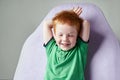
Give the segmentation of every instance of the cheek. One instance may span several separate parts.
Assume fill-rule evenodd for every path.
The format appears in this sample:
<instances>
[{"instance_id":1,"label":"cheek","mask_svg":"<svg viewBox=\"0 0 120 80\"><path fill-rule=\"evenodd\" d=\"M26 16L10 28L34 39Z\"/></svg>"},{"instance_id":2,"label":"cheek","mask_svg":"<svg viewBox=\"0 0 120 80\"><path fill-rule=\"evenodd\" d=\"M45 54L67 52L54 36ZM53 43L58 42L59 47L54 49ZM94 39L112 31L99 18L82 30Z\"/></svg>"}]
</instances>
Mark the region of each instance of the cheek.
<instances>
[{"instance_id":1,"label":"cheek","mask_svg":"<svg viewBox=\"0 0 120 80\"><path fill-rule=\"evenodd\" d=\"M57 44L60 42L60 38L59 38L55 35L54 34L54 38Z\"/></svg>"},{"instance_id":2,"label":"cheek","mask_svg":"<svg viewBox=\"0 0 120 80\"><path fill-rule=\"evenodd\" d=\"M74 37L76 38L72 38L71 37L70 42L74 44L76 43L76 39L78 38Z\"/></svg>"},{"instance_id":3,"label":"cheek","mask_svg":"<svg viewBox=\"0 0 120 80\"><path fill-rule=\"evenodd\" d=\"M75 44L76 43L76 39L72 39L71 42Z\"/></svg>"}]
</instances>

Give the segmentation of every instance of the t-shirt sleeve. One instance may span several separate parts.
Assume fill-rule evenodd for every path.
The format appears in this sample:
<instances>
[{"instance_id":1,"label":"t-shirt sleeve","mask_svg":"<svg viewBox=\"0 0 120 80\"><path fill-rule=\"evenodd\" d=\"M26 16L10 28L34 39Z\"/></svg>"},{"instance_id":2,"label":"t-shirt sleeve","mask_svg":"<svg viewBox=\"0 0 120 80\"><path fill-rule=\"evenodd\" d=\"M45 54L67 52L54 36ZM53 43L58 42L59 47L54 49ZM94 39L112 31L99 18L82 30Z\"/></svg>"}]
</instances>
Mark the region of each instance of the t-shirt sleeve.
<instances>
[{"instance_id":1,"label":"t-shirt sleeve","mask_svg":"<svg viewBox=\"0 0 120 80\"><path fill-rule=\"evenodd\" d=\"M52 37L45 45L44 43L44 48L45 46L47 56L49 56L49 55L51 52L55 44L56 44L54 38Z\"/></svg>"},{"instance_id":2,"label":"t-shirt sleeve","mask_svg":"<svg viewBox=\"0 0 120 80\"><path fill-rule=\"evenodd\" d=\"M87 42L83 41L79 36L77 42L77 43L80 48L84 48L82 49L86 51L88 48L89 39Z\"/></svg>"},{"instance_id":3,"label":"t-shirt sleeve","mask_svg":"<svg viewBox=\"0 0 120 80\"><path fill-rule=\"evenodd\" d=\"M84 70L87 62L87 58L88 48L88 42L83 41L81 38L78 38L78 42L79 48L81 52L82 60Z\"/></svg>"}]
</instances>

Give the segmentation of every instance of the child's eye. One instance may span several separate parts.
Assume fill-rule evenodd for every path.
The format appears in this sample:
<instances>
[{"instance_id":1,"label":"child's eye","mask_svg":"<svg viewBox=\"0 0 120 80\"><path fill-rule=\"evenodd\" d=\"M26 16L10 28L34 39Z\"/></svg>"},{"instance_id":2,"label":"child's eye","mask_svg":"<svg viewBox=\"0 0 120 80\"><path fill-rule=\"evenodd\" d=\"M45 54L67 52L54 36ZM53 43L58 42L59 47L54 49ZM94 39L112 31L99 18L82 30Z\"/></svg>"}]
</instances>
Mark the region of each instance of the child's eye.
<instances>
[{"instance_id":1,"label":"child's eye","mask_svg":"<svg viewBox=\"0 0 120 80\"><path fill-rule=\"evenodd\" d=\"M60 36L64 36L61 34L57 35Z\"/></svg>"},{"instance_id":2,"label":"child's eye","mask_svg":"<svg viewBox=\"0 0 120 80\"><path fill-rule=\"evenodd\" d=\"M67 36L72 37L75 35L70 34Z\"/></svg>"}]
</instances>

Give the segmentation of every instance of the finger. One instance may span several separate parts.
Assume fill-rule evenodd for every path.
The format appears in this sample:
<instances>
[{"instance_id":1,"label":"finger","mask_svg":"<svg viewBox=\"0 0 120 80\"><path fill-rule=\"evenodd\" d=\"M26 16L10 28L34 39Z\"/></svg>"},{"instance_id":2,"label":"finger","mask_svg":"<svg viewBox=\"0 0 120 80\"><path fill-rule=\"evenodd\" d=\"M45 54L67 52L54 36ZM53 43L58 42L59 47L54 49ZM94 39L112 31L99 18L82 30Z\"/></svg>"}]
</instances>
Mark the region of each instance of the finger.
<instances>
[{"instance_id":1,"label":"finger","mask_svg":"<svg viewBox=\"0 0 120 80\"><path fill-rule=\"evenodd\" d=\"M76 10L77 14L78 13L82 11L82 8L78 7Z\"/></svg>"},{"instance_id":2,"label":"finger","mask_svg":"<svg viewBox=\"0 0 120 80\"><path fill-rule=\"evenodd\" d=\"M79 8L78 12L77 10L77 15L80 15L82 12L82 8Z\"/></svg>"},{"instance_id":3,"label":"finger","mask_svg":"<svg viewBox=\"0 0 120 80\"><path fill-rule=\"evenodd\" d=\"M78 7L74 10L77 15L80 15L82 12L82 8L80 7Z\"/></svg>"},{"instance_id":4,"label":"finger","mask_svg":"<svg viewBox=\"0 0 120 80\"><path fill-rule=\"evenodd\" d=\"M79 10L79 6L76 8L74 8L74 12L77 13Z\"/></svg>"},{"instance_id":5,"label":"finger","mask_svg":"<svg viewBox=\"0 0 120 80\"><path fill-rule=\"evenodd\" d=\"M76 7L78 8L74 8L74 10L77 14L78 13L83 9L80 7Z\"/></svg>"},{"instance_id":6,"label":"finger","mask_svg":"<svg viewBox=\"0 0 120 80\"><path fill-rule=\"evenodd\" d=\"M73 7L72 11L73 11L79 16L82 12L82 8L78 6L77 8Z\"/></svg>"}]
</instances>

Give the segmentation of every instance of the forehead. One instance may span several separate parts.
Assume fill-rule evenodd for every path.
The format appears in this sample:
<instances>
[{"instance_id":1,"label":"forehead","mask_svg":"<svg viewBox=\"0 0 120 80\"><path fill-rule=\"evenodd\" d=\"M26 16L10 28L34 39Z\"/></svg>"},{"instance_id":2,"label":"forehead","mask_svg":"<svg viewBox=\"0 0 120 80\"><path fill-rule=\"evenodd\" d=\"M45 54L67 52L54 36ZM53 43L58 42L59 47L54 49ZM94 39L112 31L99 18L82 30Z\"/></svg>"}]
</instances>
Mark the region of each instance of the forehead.
<instances>
[{"instance_id":1,"label":"forehead","mask_svg":"<svg viewBox=\"0 0 120 80\"><path fill-rule=\"evenodd\" d=\"M76 32L77 31L75 27L68 24L60 24L60 23L56 25L56 32L60 32L58 31L63 32Z\"/></svg>"}]
</instances>

